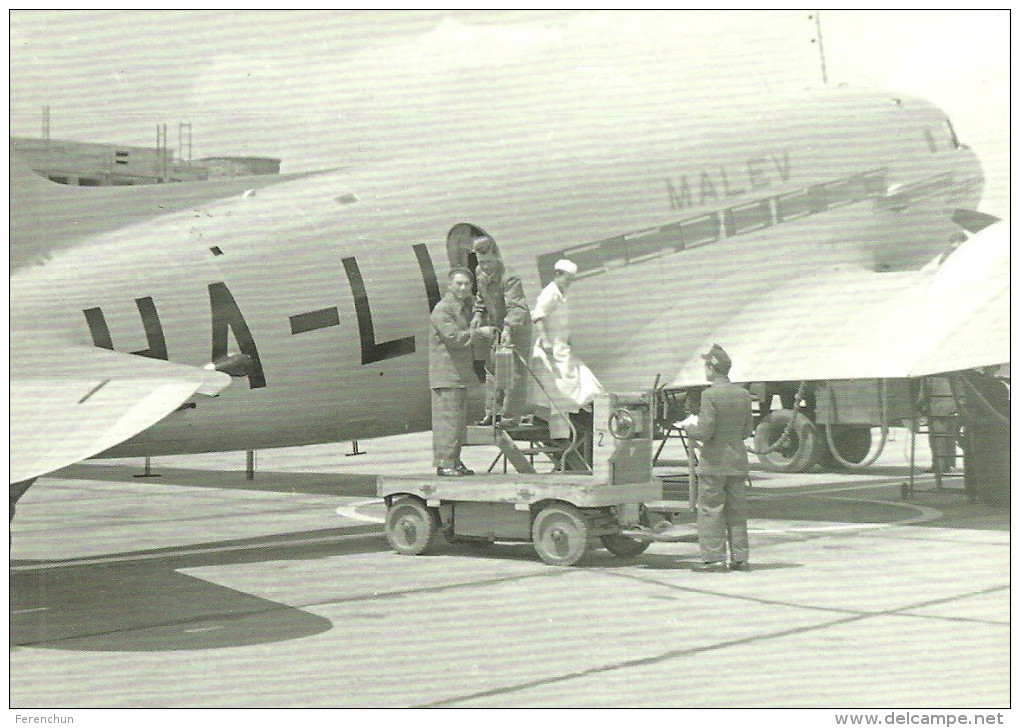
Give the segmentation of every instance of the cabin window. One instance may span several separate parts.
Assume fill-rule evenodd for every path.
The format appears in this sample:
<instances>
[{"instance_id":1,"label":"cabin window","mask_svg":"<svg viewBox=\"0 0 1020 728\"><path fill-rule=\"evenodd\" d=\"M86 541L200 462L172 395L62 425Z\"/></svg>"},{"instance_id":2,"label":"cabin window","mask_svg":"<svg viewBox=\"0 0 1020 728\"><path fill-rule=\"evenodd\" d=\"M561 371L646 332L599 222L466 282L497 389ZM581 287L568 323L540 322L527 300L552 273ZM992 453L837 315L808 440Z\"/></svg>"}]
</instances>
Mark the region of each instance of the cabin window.
<instances>
[{"instance_id":1,"label":"cabin window","mask_svg":"<svg viewBox=\"0 0 1020 728\"><path fill-rule=\"evenodd\" d=\"M608 266L605 264L603 256L606 244L614 240L622 240L622 238L614 238L604 241L598 241L544 254L538 257L537 261L540 278L543 287L554 279L554 266L557 261L565 258L570 260L578 266L578 277L604 272Z\"/></svg>"},{"instance_id":2,"label":"cabin window","mask_svg":"<svg viewBox=\"0 0 1020 728\"><path fill-rule=\"evenodd\" d=\"M771 210L768 199L749 204L730 208L725 213L725 223L727 236L731 236L756 231L771 225Z\"/></svg>"},{"instance_id":3,"label":"cabin window","mask_svg":"<svg viewBox=\"0 0 1020 728\"><path fill-rule=\"evenodd\" d=\"M633 263L643 259L657 256L662 254L665 248L672 247L669 241L669 232L663 228L651 229L625 235L628 262Z\"/></svg>"},{"instance_id":4,"label":"cabin window","mask_svg":"<svg viewBox=\"0 0 1020 728\"><path fill-rule=\"evenodd\" d=\"M813 188L808 188L777 197L777 211L778 219L782 222L793 220L812 214L819 202L820 191ZM824 207L824 198L821 199L822 207Z\"/></svg>"},{"instance_id":5,"label":"cabin window","mask_svg":"<svg viewBox=\"0 0 1020 728\"><path fill-rule=\"evenodd\" d=\"M684 248L688 249L716 241L720 239L720 224L718 212L682 221L678 226Z\"/></svg>"},{"instance_id":6,"label":"cabin window","mask_svg":"<svg viewBox=\"0 0 1020 728\"><path fill-rule=\"evenodd\" d=\"M621 267L627 265L626 241L624 236L617 236L611 238L605 239L600 242L600 248L601 256L604 268L609 270Z\"/></svg>"}]
</instances>

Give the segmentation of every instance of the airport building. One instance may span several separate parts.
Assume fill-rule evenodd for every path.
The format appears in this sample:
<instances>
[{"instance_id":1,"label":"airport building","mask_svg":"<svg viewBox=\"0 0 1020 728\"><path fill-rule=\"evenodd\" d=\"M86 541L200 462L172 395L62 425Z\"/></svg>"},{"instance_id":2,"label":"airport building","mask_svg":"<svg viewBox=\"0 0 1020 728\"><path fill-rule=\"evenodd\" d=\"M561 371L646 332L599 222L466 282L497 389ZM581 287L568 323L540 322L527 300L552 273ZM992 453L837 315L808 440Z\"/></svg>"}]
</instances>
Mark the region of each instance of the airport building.
<instances>
[{"instance_id":1,"label":"airport building","mask_svg":"<svg viewBox=\"0 0 1020 728\"><path fill-rule=\"evenodd\" d=\"M281 161L277 158L245 156L236 157L220 156L191 161L175 158L173 151L164 146L144 147L103 143L92 143L58 139L12 137L10 141L12 153L24 160L34 171L57 183L78 186L121 186L202 180L216 178L279 173Z\"/></svg>"}]
</instances>

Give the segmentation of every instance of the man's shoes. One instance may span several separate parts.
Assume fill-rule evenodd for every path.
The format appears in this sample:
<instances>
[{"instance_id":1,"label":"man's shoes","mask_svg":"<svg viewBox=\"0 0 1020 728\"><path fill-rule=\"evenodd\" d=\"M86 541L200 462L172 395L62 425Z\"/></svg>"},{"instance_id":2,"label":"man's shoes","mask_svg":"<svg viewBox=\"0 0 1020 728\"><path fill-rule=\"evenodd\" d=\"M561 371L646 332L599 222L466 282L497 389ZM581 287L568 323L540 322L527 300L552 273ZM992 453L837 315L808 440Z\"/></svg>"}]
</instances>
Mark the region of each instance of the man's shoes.
<instances>
[{"instance_id":1,"label":"man's shoes","mask_svg":"<svg viewBox=\"0 0 1020 728\"><path fill-rule=\"evenodd\" d=\"M741 571L745 572L751 570L749 563L746 561L732 561L729 566L730 570L735 571Z\"/></svg>"},{"instance_id":2,"label":"man's shoes","mask_svg":"<svg viewBox=\"0 0 1020 728\"><path fill-rule=\"evenodd\" d=\"M459 475L466 476L474 475L476 472L468 468L460 461L454 468Z\"/></svg>"},{"instance_id":3,"label":"man's shoes","mask_svg":"<svg viewBox=\"0 0 1020 728\"><path fill-rule=\"evenodd\" d=\"M503 429L509 429L513 428L517 425L517 421L515 417L498 416L498 414L495 421L497 426Z\"/></svg>"},{"instance_id":4,"label":"man's shoes","mask_svg":"<svg viewBox=\"0 0 1020 728\"><path fill-rule=\"evenodd\" d=\"M460 477L466 474L455 468L445 468L441 467L437 469L437 475L443 477Z\"/></svg>"},{"instance_id":5,"label":"man's shoes","mask_svg":"<svg viewBox=\"0 0 1020 728\"><path fill-rule=\"evenodd\" d=\"M487 413L483 418L476 423L479 426L493 426L493 416L491 413Z\"/></svg>"},{"instance_id":6,"label":"man's shoes","mask_svg":"<svg viewBox=\"0 0 1020 728\"><path fill-rule=\"evenodd\" d=\"M696 565L692 569L692 571L702 573L719 573L728 571L725 562L704 562Z\"/></svg>"}]
</instances>

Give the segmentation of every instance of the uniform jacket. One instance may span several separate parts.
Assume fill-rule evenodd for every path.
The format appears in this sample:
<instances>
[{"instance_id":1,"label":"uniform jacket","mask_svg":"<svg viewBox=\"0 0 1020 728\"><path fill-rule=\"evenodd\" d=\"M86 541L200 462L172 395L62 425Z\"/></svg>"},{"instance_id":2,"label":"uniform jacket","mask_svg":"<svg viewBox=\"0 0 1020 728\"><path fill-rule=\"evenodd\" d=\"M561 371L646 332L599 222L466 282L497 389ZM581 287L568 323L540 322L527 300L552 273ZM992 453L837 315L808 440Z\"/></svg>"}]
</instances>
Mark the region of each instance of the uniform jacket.
<instances>
[{"instance_id":1,"label":"uniform jacket","mask_svg":"<svg viewBox=\"0 0 1020 728\"><path fill-rule=\"evenodd\" d=\"M474 340L485 341L484 337L473 335L470 326L473 310L472 298L462 302L448 292L436 305L430 316L429 376L430 388L464 387L478 386L479 381L473 367L472 344Z\"/></svg>"},{"instance_id":2,"label":"uniform jacket","mask_svg":"<svg viewBox=\"0 0 1020 728\"><path fill-rule=\"evenodd\" d=\"M478 272L478 292L486 311L484 323L501 328L509 328L512 342L517 350L526 358L531 346L531 315L520 277L510 271L504 270L499 278L491 279L482 272ZM482 340L475 345L475 359L488 359L489 341Z\"/></svg>"},{"instance_id":3,"label":"uniform jacket","mask_svg":"<svg viewBox=\"0 0 1020 728\"><path fill-rule=\"evenodd\" d=\"M687 428L688 434L703 443L699 452L698 473L717 475L741 475L749 472L747 452L743 440L753 434L751 396L745 389L724 379L717 379L702 395L698 424Z\"/></svg>"}]
</instances>

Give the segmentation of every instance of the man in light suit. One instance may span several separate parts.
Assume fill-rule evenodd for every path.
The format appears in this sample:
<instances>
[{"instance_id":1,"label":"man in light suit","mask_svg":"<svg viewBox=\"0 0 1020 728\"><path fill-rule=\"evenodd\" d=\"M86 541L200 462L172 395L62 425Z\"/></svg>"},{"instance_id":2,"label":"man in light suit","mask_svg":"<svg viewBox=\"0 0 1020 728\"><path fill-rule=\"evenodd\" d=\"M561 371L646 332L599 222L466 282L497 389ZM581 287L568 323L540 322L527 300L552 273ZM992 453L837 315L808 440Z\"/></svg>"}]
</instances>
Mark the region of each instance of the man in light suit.
<instances>
[{"instance_id":1,"label":"man in light suit","mask_svg":"<svg viewBox=\"0 0 1020 728\"><path fill-rule=\"evenodd\" d=\"M704 355L706 375L712 385L702 393L700 412L695 423L691 417L681 424L690 437L701 442L698 464L697 528L702 562L694 571L725 571L728 543L731 570L748 571L749 547L747 528L747 498L746 483L749 470L745 439L753 434L751 397L747 390L730 382L728 376L733 361L717 343Z\"/></svg>"}]
</instances>

